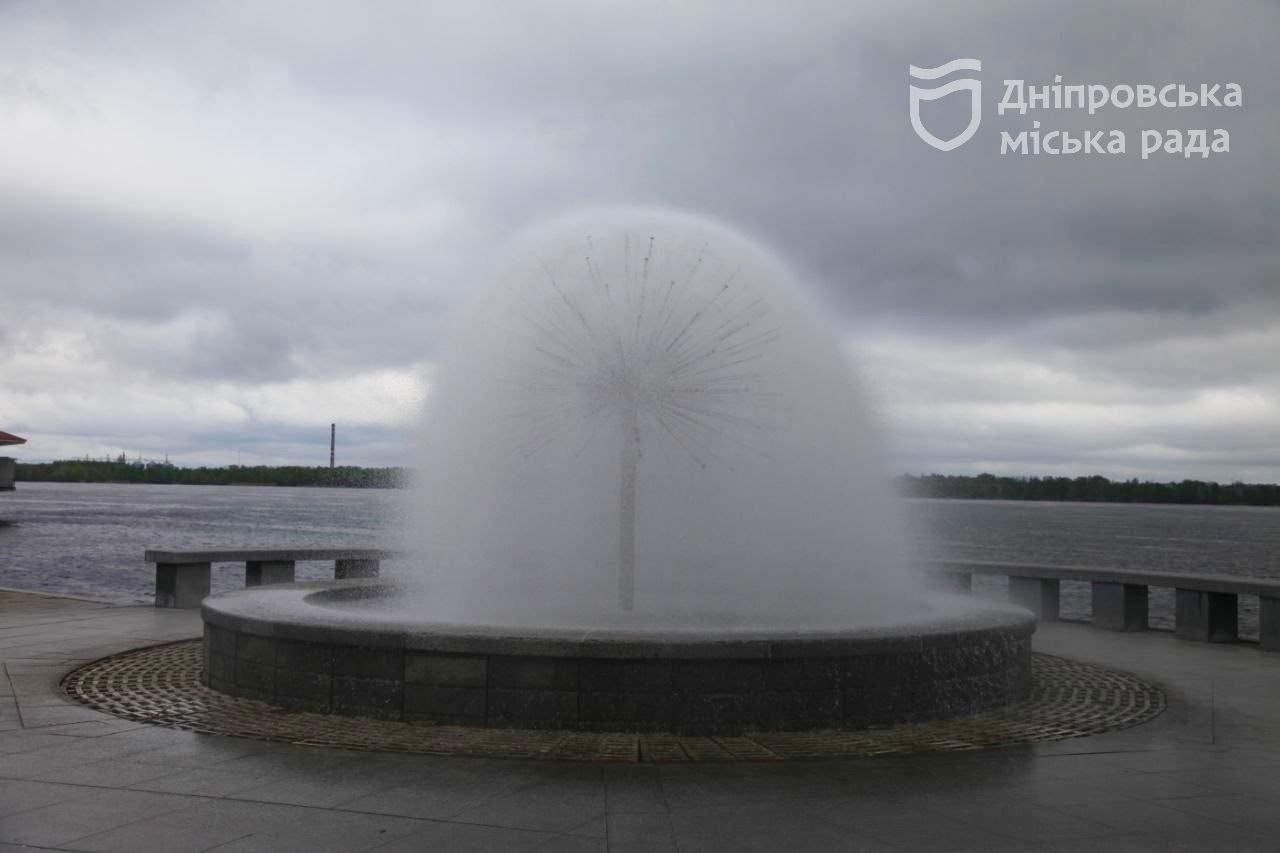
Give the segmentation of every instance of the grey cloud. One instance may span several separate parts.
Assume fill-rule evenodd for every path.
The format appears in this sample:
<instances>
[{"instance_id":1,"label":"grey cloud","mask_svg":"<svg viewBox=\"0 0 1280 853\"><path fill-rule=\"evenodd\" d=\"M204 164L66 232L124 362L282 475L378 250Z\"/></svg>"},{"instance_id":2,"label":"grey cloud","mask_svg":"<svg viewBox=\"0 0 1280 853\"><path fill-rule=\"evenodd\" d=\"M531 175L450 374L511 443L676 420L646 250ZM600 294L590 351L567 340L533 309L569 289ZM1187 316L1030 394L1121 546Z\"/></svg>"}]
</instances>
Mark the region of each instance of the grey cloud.
<instances>
[{"instance_id":1,"label":"grey cloud","mask_svg":"<svg viewBox=\"0 0 1280 853\"><path fill-rule=\"evenodd\" d=\"M189 123L218 150L246 150L303 177L283 185L285 227L255 231L260 197L235 158L207 164L242 207L210 211L199 196L183 203L190 216L169 218L125 196L106 207L71 183L34 187L0 175L0 285L5 303L45 329L68 329L74 305L107 359L157 375L256 382L406 364L437 356L455 308L479 286L511 231L570 207L606 201L687 207L724 218L779 250L844 331L955 345L1000 340L1028 364L1058 365L1099 399L1180 400L1206 389L1250 386L1272 401L1277 390L1261 347L1280 319L1280 193L1270 147L1280 133L1280 89L1270 37L1280 30L1280 7L1259 1L1220 6L1184 3L871 4L831 1L794 6L765 2L723 4L437 3L360 7L307 3L230 4L196 10L166 3L80 5L74 15L47 4L16 3L1 9L0 132L36 105L70 122L106 117L140 80L173 100L139 136L158 139ZM994 114L1005 75L1049 82L1057 72L1076 82L1243 82L1247 99L1241 109L1127 112L1047 117L1074 127L1231 127L1233 151L1213 158L1000 157L998 131L1029 127L1030 118ZM922 145L906 124L906 64L933 64L966 54L983 58L986 116L975 142L945 156ZM1053 464L1060 433L1021 436L1005 427L1003 456L976 446L951 448L935 459L1007 458L1009 465ZM195 311L226 319L180 347L154 344L141 333L110 340L110 330L142 323L167 329ZM1220 440L1208 431L1177 438L1212 461ZM958 376L950 384L985 400L997 392ZM1116 430L1097 439L1102 450L1140 439ZM921 379L911 392L949 399L948 389ZM922 428L916 447L937 446ZM139 165L140 188L155 179Z\"/></svg>"},{"instance_id":2,"label":"grey cloud","mask_svg":"<svg viewBox=\"0 0 1280 853\"><path fill-rule=\"evenodd\" d=\"M1227 194L1223 197L1194 198L1186 197L1171 199L1168 205L1156 208L1151 203L1129 198L1110 198L1105 204L1069 211L1065 218L1066 236L1080 249L1119 259L1149 258L1156 253L1164 253L1171 258L1203 256L1230 256L1240 252L1266 254L1280 242L1280 208L1275 195L1256 191L1246 196Z\"/></svg>"}]
</instances>

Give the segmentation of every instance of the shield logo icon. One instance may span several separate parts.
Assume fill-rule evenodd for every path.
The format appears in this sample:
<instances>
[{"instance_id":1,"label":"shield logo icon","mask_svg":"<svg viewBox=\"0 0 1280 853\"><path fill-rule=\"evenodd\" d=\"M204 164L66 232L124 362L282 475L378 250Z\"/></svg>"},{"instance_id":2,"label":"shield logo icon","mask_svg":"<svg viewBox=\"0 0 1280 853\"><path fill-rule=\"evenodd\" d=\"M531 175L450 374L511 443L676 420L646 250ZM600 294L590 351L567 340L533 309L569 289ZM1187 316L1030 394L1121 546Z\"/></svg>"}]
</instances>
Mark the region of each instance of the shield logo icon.
<instances>
[{"instance_id":1,"label":"shield logo icon","mask_svg":"<svg viewBox=\"0 0 1280 853\"><path fill-rule=\"evenodd\" d=\"M915 85L909 85L909 114L912 127L918 136L929 145L941 151L950 151L965 143L976 133L981 121L981 81L975 77L958 78L935 88L922 88ZM920 102L937 100L955 92L969 90L971 103L969 124L958 134L947 140L941 139L924 127L920 114ZM910 77L921 80L935 80L958 70L981 71L981 61L976 59L966 58L951 61L935 68L921 68L913 65L909 65Z\"/></svg>"}]
</instances>

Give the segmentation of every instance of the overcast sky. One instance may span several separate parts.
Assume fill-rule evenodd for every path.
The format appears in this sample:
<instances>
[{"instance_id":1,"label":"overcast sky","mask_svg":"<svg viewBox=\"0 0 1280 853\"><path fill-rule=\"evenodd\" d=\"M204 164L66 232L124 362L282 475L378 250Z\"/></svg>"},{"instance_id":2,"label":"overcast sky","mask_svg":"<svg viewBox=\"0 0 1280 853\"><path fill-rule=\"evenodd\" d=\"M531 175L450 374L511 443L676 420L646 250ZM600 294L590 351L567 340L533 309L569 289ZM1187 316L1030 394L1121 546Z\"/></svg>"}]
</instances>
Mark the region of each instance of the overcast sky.
<instances>
[{"instance_id":1,"label":"overcast sky","mask_svg":"<svg viewBox=\"0 0 1280 853\"><path fill-rule=\"evenodd\" d=\"M781 254L830 313L889 433L892 470L1280 481L1280 7L1277 3L1065 3L655 2L221 3L217 4L0 2L0 428L27 436L25 460L125 453L189 464L326 463L329 422L339 423L339 461L355 464L407 463L406 429L430 387L451 311L480 287L488 260L516 230L584 204L659 204L710 215L746 232ZM1048 83L1059 73L1069 83L1242 83L1243 106L996 114L1005 77ZM907 118L908 65L935 66L962 56L982 59L983 123L973 140L945 154L917 139ZM999 132L1030 129L1034 117L1049 128L1125 129L1127 155L1000 156ZM1138 154L1141 128L1221 128L1231 132L1231 150L1208 158ZM949 136L964 93L925 107L925 124Z\"/></svg>"}]
</instances>

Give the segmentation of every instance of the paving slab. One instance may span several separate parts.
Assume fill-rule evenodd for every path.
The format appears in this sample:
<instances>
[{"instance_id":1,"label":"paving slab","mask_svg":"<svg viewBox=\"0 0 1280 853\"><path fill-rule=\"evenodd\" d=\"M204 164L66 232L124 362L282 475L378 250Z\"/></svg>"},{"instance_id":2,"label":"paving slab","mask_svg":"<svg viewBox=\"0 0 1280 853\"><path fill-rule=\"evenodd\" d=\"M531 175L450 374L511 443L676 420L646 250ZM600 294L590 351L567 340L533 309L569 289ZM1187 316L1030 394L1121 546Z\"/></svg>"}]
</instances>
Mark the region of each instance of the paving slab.
<instances>
[{"instance_id":1,"label":"paving slab","mask_svg":"<svg viewBox=\"0 0 1280 853\"><path fill-rule=\"evenodd\" d=\"M818 850L1275 850L1280 832L1280 657L1247 644L1200 645L1160 632L1119 634L1068 624L1042 625L1033 640L1036 650L1135 673L1165 690L1168 708L1157 719L1131 729L1058 742L964 752L796 762L626 765L370 753L202 735L117 719L67 701L57 687L62 674L92 659L137 647L194 637L202 630L196 613L0 592L0 846L31 844L79 850L412 850Z\"/></svg>"}]
</instances>

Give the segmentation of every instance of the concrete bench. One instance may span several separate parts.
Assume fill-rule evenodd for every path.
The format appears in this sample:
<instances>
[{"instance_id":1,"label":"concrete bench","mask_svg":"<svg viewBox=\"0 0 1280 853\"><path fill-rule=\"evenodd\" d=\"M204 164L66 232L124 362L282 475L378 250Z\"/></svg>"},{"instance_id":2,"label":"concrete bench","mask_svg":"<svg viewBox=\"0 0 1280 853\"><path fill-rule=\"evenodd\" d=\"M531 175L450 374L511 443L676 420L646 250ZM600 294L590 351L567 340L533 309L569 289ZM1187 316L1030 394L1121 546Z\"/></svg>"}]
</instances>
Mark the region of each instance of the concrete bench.
<instances>
[{"instance_id":1,"label":"concrete bench","mask_svg":"<svg viewBox=\"0 0 1280 853\"><path fill-rule=\"evenodd\" d=\"M1280 651L1280 580L1249 578L1223 574L1157 572L1053 565L968 561L936 561L927 567L939 586L954 590L968 590L974 574L1007 576L1010 599L1029 608L1044 622L1059 619L1059 585L1062 580L1088 582L1092 585L1093 626L1106 630L1127 631L1148 629L1148 596L1150 586L1175 589L1175 634L1180 638L1205 642L1233 642L1238 640L1238 595L1256 595L1259 600L1259 645L1265 651Z\"/></svg>"},{"instance_id":2,"label":"concrete bench","mask_svg":"<svg viewBox=\"0 0 1280 853\"><path fill-rule=\"evenodd\" d=\"M213 563L245 563L245 586L292 582L295 578L296 563L302 561L334 561L334 575L336 579L375 577L379 575L381 560L398 556L397 552L384 549L350 548L296 548L292 549L257 549L174 551L151 549L145 550L144 561L155 564L155 605L159 607L180 608L197 608L210 591L211 571Z\"/></svg>"}]
</instances>

